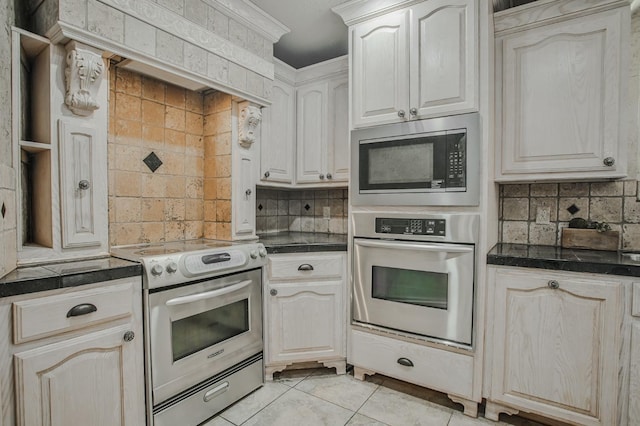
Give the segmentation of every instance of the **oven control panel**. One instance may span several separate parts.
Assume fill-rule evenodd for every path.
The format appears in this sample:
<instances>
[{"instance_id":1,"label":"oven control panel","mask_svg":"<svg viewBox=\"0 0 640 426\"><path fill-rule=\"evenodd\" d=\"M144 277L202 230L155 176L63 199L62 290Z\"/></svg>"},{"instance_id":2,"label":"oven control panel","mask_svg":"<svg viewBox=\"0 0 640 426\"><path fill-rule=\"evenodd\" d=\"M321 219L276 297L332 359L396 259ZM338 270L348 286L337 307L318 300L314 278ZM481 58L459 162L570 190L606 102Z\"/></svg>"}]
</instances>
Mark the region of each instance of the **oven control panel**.
<instances>
[{"instance_id":1,"label":"oven control panel","mask_svg":"<svg viewBox=\"0 0 640 426\"><path fill-rule=\"evenodd\" d=\"M423 219L401 218L376 218L375 229L375 233L392 234L428 235L439 236L446 236L446 219Z\"/></svg>"}]
</instances>

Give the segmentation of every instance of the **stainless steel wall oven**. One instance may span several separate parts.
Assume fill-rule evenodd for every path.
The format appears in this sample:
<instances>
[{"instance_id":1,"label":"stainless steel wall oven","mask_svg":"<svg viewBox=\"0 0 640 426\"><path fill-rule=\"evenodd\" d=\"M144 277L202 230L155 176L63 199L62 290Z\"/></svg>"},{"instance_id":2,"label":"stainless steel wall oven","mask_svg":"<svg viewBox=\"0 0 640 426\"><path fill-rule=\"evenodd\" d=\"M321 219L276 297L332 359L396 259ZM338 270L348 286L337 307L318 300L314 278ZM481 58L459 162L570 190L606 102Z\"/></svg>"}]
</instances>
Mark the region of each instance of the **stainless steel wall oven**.
<instances>
[{"instance_id":1,"label":"stainless steel wall oven","mask_svg":"<svg viewBox=\"0 0 640 426\"><path fill-rule=\"evenodd\" d=\"M464 347L473 347L473 316L476 248L478 229L478 216L474 214L437 214L353 212L353 279L352 320L353 324L417 336Z\"/></svg>"}]
</instances>

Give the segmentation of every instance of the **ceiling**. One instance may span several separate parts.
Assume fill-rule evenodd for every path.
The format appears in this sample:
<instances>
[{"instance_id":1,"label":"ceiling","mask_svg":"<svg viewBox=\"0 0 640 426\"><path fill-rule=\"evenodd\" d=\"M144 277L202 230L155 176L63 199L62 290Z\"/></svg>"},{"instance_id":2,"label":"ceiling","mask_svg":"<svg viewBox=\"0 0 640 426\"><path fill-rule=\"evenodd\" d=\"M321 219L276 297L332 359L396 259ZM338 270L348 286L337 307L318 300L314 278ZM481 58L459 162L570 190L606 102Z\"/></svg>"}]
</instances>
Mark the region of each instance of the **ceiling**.
<instances>
[{"instance_id":1,"label":"ceiling","mask_svg":"<svg viewBox=\"0 0 640 426\"><path fill-rule=\"evenodd\" d=\"M348 35L346 26L340 17L331 11L332 7L343 3L348 0L250 0L257 6L292 30L283 36L274 46L274 56L295 68L300 68L326 60L348 54Z\"/></svg>"}]
</instances>

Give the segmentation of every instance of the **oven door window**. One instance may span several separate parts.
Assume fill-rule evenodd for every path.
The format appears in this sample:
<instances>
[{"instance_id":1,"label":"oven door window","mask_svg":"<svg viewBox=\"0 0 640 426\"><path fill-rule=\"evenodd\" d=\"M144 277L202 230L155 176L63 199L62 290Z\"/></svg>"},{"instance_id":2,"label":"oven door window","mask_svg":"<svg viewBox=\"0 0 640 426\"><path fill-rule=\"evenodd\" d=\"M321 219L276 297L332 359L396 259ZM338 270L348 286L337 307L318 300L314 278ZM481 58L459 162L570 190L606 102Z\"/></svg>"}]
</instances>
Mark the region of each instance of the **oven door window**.
<instances>
[{"instance_id":1,"label":"oven door window","mask_svg":"<svg viewBox=\"0 0 640 426\"><path fill-rule=\"evenodd\" d=\"M446 310L448 306L448 274L435 272L376 266L372 266L372 297L378 299Z\"/></svg>"},{"instance_id":2,"label":"oven door window","mask_svg":"<svg viewBox=\"0 0 640 426\"><path fill-rule=\"evenodd\" d=\"M191 316L171 321L171 337L173 357L174 362L199 351L249 331L250 326L249 313L249 299L244 299Z\"/></svg>"}]
</instances>

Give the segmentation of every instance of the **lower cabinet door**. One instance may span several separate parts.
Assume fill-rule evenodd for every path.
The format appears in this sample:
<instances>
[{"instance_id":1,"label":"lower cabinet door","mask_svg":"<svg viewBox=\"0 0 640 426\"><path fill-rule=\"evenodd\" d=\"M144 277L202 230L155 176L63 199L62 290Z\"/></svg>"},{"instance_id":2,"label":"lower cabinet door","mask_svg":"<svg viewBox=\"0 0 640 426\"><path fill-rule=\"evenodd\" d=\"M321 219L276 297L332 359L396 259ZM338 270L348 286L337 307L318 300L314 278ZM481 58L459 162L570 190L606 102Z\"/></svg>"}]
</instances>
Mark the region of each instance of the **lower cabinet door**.
<instances>
[{"instance_id":1,"label":"lower cabinet door","mask_svg":"<svg viewBox=\"0 0 640 426\"><path fill-rule=\"evenodd\" d=\"M585 278L564 274L542 274L538 271L532 272L509 271L497 269L495 274L494 293L493 365L492 372L491 400L525 411L580 425L613 425L617 423L618 378L623 308L623 285L619 282Z\"/></svg>"},{"instance_id":2,"label":"lower cabinet door","mask_svg":"<svg viewBox=\"0 0 640 426\"><path fill-rule=\"evenodd\" d=\"M142 353L141 341L142 335L132 336L131 328L125 324L68 340L19 353L15 357L17 425L48 425L136 426L145 424L144 378L142 359L137 353Z\"/></svg>"},{"instance_id":3,"label":"lower cabinet door","mask_svg":"<svg viewBox=\"0 0 640 426\"><path fill-rule=\"evenodd\" d=\"M640 319L634 319L632 323L631 350L630 378L629 399L629 420L628 424L632 425L636 422L640 421Z\"/></svg>"},{"instance_id":4,"label":"lower cabinet door","mask_svg":"<svg viewBox=\"0 0 640 426\"><path fill-rule=\"evenodd\" d=\"M269 349L267 363L311 361L345 356L344 343L345 329L344 309L342 292L343 286L342 281L327 281L329 282L290 283L269 284L269 294L265 295L268 314Z\"/></svg>"}]
</instances>

